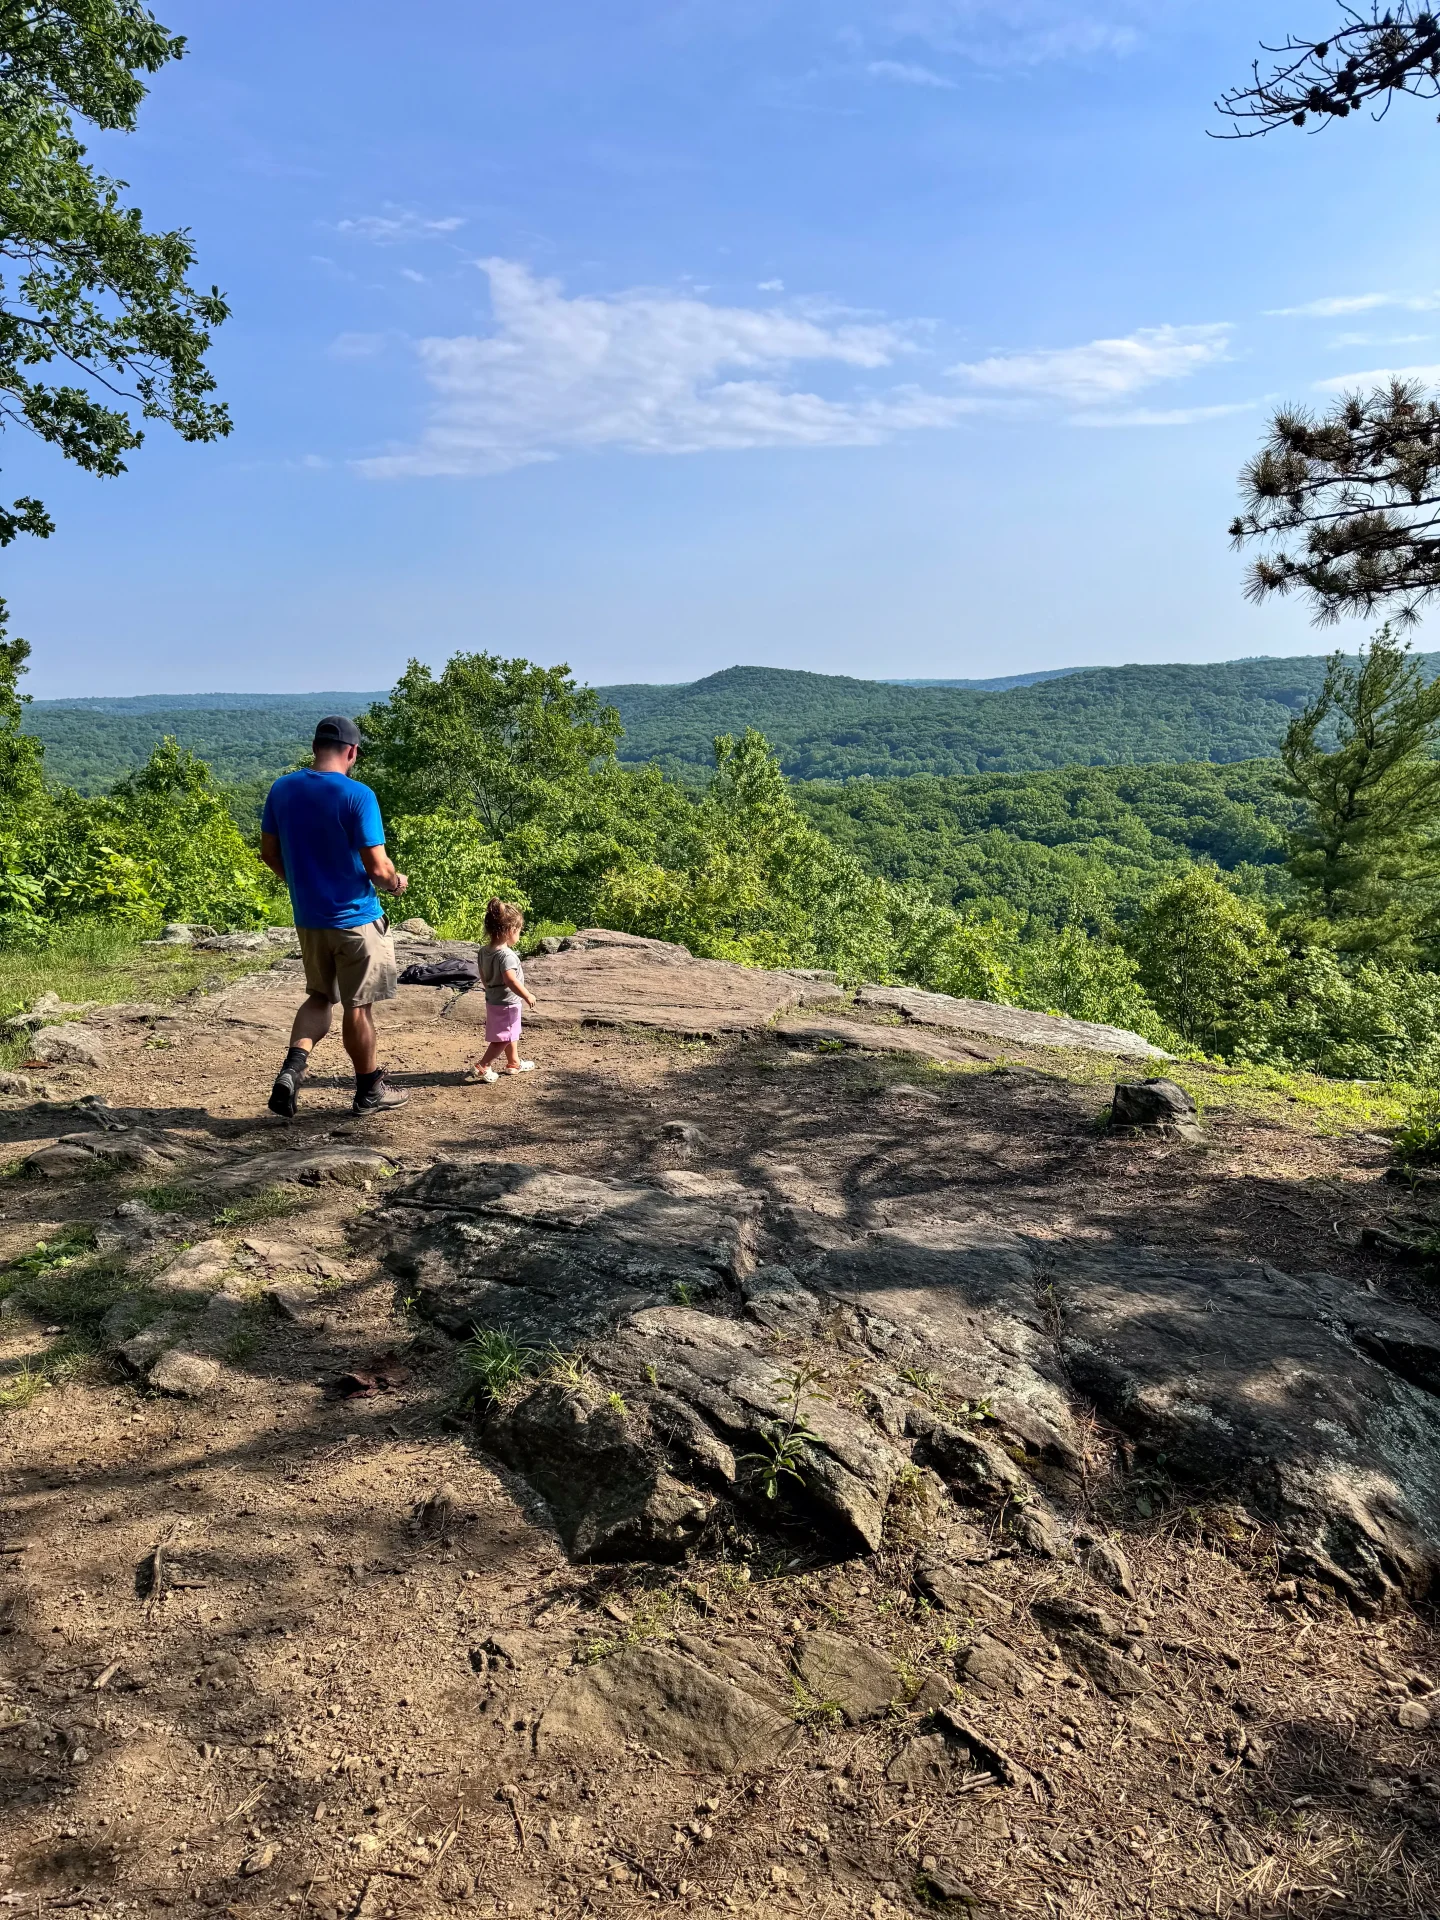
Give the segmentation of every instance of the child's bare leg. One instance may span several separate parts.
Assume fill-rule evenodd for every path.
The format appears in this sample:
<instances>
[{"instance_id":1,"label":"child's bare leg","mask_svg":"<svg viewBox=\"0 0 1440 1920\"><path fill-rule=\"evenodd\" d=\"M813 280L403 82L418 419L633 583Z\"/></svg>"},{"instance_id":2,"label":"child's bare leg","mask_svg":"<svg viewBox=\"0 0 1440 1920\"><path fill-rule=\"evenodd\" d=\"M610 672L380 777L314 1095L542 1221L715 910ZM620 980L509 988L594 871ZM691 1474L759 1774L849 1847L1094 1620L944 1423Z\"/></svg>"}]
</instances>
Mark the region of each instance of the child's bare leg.
<instances>
[{"instance_id":1,"label":"child's bare leg","mask_svg":"<svg viewBox=\"0 0 1440 1920\"><path fill-rule=\"evenodd\" d=\"M506 1043L500 1042L492 1042L487 1047L485 1052L470 1071L482 1073L507 1051Z\"/></svg>"},{"instance_id":2,"label":"child's bare leg","mask_svg":"<svg viewBox=\"0 0 1440 1920\"><path fill-rule=\"evenodd\" d=\"M512 1039L505 1044L506 1064L507 1071L518 1071L520 1060L518 1041Z\"/></svg>"}]
</instances>

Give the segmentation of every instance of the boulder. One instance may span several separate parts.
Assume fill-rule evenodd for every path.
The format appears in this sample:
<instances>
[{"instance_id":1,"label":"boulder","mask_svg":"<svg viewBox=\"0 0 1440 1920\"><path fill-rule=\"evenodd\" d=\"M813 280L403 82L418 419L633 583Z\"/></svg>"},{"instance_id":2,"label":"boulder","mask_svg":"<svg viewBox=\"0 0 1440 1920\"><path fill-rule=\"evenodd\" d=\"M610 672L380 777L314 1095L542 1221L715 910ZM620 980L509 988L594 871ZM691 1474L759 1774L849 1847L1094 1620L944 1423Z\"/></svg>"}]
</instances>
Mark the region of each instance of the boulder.
<instances>
[{"instance_id":1,"label":"boulder","mask_svg":"<svg viewBox=\"0 0 1440 1920\"><path fill-rule=\"evenodd\" d=\"M94 1172L99 1164L89 1149L74 1145L57 1144L37 1149L26 1157L23 1163L23 1170L27 1175L53 1179L67 1178Z\"/></svg>"},{"instance_id":2,"label":"boulder","mask_svg":"<svg viewBox=\"0 0 1440 1920\"><path fill-rule=\"evenodd\" d=\"M146 1373L147 1384L154 1390L177 1398L202 1399L212 1392L220 1380L223 1370L218 1360L176 1346L168 1349L158 1356Z\"/></svg>"},{"instance_id":3,"label":"boulder","mask_svg":"<svg viewBox=\"0 0 1440 1920\"><path fill-rule=\"evenodd\" d=\"M772 1704L723 1678L689 1655L641 1645L566 1678L548 1703L535 1730L536 1749L543 1754L574 1745L612 1756L631 1740L675 1763L705 1772L725 1774L775 1762L796 1737L797 1728L776 1699Z\"/></svg>"},{"instance_id":4,"label":"boulder","mask_svg":"<svg viewBox=\"0 0 1440 1920\"><path fill-rule=\"evenodd\" d=\"M225 953L244 953L265 951L271 943L266 933L258 931L241 931L229 933L208 935L194 940L193 944L197 950Z\"/></svg>"},{"instance_id":5,"label":"boulder","mask_svg":"<svg viewBox=\"0 0 1440 1920\"><path fill-rule=\"evenodd\" d=\"M1112 1130L1135 1130L1156 1132L1194 1141L1202 1138L1195 1101L1183 1088L1166 1078L1154 1078L1139 1082L1118 1082L1114 1089L1109 1124Z\"/></svg>"},{"instance_id":6,"label":"boulder","mask_svg":"<svg viewBox=\"0 0 1440 1920\"><path fill-rule=\"evenodd\" d=\"M887 1656L841 1635L818 1632L804 1635L795 1653L795 1670L809 1693L816 1701L838 1706L849 1724L857 1724L886 1713L902 1692L893 1661Z\"/></svg>"},{"instance_id":7,"label":"boulder","mask_svg":"<svg viewBox=\"0 0 1440 1920\"><path fill-rule=\"evenodd\" d=\"M957 1768L957 1749L943 1733L935 1732L916 1736L906 1741L887 1768L886 1777L891 1783L916 1787L943 1788L951 1783Z\"/></svg>"},{"instance_id":8,"label":"boulder","mask_svg":"<svg viewBox=\"0 0 1440 1920\"><path fill-rule=\"evenodd\" d=\"M104 1050L97 1038L78 1025L72 1023L60 1026L41 1027L29 1044L29 1058L46 1064L101 1068L107 1063Z\"/></svg>"},{"instance_id":9,"label":"boulder","mask_svg":"<svg viewBox=\"0 0 1440 1920\"><path fill-rule=\"evenodd\" d=\"M916 1559L912 1577L917 1594L933 1607L945 1612L982 1619L998 1619L1009 1612L1009 1604L982 1584L941 1559L923 1554Z\"/></svg>"},{"instance_id":10,"label":"boulder","mask_svg":"<svg viewBox=\"0 0 1440 1920\"><path fill-rule=\"evenodd\" d=\"M1018 1044L1088 1050L1105 1053L1164 1059L1172 1057L1133 1031L909 988L864 986L856 994L857 1005L897 1012L917 1023L1000 1039Z\"/></svg>"},{"instance_id":11,"label":"boulder","mask_svg":"<svg viewBox=\"0 0 1440 1920\"><path fill-rule=\"evenodd\" d=\"M345 1184L359 1184L368 1178L383 1178L394 1171L394 1161L376 1149L354 1144L328 1143L324 1145L259 1154L209 1175L204 1184L210 1192L232 1192L285 1183L317 1184L325 1178Z\"/></svg>"}]
</instances>

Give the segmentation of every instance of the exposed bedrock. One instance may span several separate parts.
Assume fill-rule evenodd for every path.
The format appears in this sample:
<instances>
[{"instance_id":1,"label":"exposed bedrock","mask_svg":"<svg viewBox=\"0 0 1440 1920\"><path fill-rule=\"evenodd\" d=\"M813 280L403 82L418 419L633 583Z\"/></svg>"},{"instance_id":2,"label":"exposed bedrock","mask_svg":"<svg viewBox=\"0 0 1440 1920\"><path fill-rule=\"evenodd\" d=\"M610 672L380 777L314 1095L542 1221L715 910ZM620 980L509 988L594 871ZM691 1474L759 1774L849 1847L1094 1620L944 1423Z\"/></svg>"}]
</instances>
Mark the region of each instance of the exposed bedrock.
<instances>
[{"instance_id":1,"label":"exposed bedrock","mask_svg":"<svg viewBox=\"0 0 1440 1920\"><path fill-rule=\"evenodd\" d=\"M692 1173L660 1173L652 1184L583 1178L524 1167L446 1162L389 1194L390 1266L421 1312L454 1336L503 1329L522 1347L529 1376L499 1395L484 1417L483 1440L546 1498L567 1548L578 1558L683 1555L721 1501L809 1526L840 1554L877 1548L892 1500L939 1476L959 1506L991 1515L1024 1551L1082 1557L1122 1591L1129 1572L1082 1502L1082 1430L1095 1414L1163 1459L1164 1472L1199 1495L1239 1500L1277 1529L1294 1563L1324 1574L1360 1600L1429 1592L1440 1564L1440 1325L1324 1274L1290 1275L1260 1264L1188 1261L1165 1251L1047 1241L888 1208L878 1231L816 1218L812 1238L764 1193Z\"/></svg>"}]
</instances>

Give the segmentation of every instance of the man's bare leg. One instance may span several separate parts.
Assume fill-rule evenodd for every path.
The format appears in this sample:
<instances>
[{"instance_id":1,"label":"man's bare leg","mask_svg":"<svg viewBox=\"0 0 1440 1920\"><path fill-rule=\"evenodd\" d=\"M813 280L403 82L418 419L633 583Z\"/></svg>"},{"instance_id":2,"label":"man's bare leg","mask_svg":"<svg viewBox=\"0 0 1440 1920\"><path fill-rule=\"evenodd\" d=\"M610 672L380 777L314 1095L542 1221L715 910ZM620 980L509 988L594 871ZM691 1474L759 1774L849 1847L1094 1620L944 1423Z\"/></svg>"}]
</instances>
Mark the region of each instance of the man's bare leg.
<instances>
[{"instance_id":1,"label":"man's bare leg","mask_svg":"<svg viewBox=\"0 0 1440 1920\"><path fill-rule=\"evenodd\" d=\"M375 1073L376 1068L377 1045L372 1010L367 1004L345 1010L342 1024L342 1041L358 1077Z\"/></svg>"}]
</instances>

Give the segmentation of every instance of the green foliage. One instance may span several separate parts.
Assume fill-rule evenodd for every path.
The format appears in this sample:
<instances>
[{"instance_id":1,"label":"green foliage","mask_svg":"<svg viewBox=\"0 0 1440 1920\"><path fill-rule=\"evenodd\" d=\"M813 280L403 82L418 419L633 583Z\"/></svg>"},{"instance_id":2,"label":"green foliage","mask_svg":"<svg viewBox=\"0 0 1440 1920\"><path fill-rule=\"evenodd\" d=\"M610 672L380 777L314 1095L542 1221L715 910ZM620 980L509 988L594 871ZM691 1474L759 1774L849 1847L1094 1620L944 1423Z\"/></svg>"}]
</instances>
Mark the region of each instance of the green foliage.
<instances>
[{"instance_id":1,"label":"green foliage","mask_svg":"<svg viewBox=\"0 0 1440 1920\"><path fill-rule=\"evenodd\" d=\"M805 1401L828 1401L831 1397L823 1387L818 1369L806 1361L782 1372L772 1384L785 1398L780 1418L764 1423L760 1430L762 1449L739 1456L743 1463L754 1463L757 1481L767 1500L776 1499L786 1478L804 1486L804 1467L810 1446L819 1444L819 1438L806 1423L803 1410Z\"/></svg>"},{"instance_id":2,"label":"green foliage","mask_svg":"<svg viewBox=\"0 0 1440 1920\"><path fill-rule=\"evenodd\" d=\"M540 1358L504 1329L476 1329L460 1349L458 1359L465 1386L465 1397L483 1404L498 1401L508 1389L536 1368Z\"/></svg>"},{"instance_id":3,"label":"green foliage","mask_svg":"<svg viewBox=\"0 0 1440 1920\"><path fill-rule=\"evenodd\" d=\"M1163 888L1138 916L1128 936L1140 983L1163 1020L1190 1045L1212 1054L1228 1054L1242 1047L1251 1030L1256 1004L1266 1000L1283 956L1263 916L1224 885L1214 872L1196 868Z\"/></svg>"},{"instance_id":4,"label":"green foliage","mask_svg":"<svg viewBox=\"0 0 1440 1920\"><path fill-rule=\"evenodd\" d=\"M1354 663L1338 653L1330 659L1321 693L1288 729L1281 755L1286 775L1285 790L1305 805L1304 819L1292 830L1289 866L1296 885L1298 911L1321 922L1320 936L1341 951L1364 954L1387 950L1398 959L1413 958L1432 930L1440 895L1440 845L1435 818L1440 789L1440 762L1433 751L1440 736L1440 679L1426 683L1418 662L1384 628Z\"/></svg>"},{"instance_id":5,"label":"green foliage","mask_svg":"<svg viewBox=\"0 0 1440 1920\"><path fill-rule=\"evenodd\" d=\"M1396 1160L1403 1166L1433 1165L1440 1160L1440 1107L1431 1096L1414 1108L1394 1140Z\"/></svg>"},{"instance_id":6,"label":"green foliage","mask_svg":"<svg viewBox=\"0 0 1440 1920\"><path fill-rule=\"evenodd\" d=\"M102 919L139 935L153 932L167 920L192 920L225 928L261 925L284 910L274 884L241 834L205 764L172 741L162 741L144 768L124 780L110 798L88 800L64 788L45 790L0 829L0 945L43 943L52 928L73 920Z\"/></svg>"},{"instance_id":7,"label":"green foliage","mask_svg":"<svg viewBox=\"0 0 1440 1920\"><path fill-rule=\"evenodd\" d=\"M195 252L185 232L147 233L138 210L122 205L121 185L93 169L74 130L77 117L107 131L132 131L148 75L184 54L184 40L165 31L143 7L128 0L21 0L0 15L0 82L5 93L0 135L0 254L15 264L0 310L0 422L25 426L88 472L117 475L144 435L132 416L167 422L187 440L210 441L230 431L226 410L209 400L215 384L204 363L212 330L229 312L217 289L199 294L187 283ZM0 546L22 532L45 535L51 526L39 502L27 497L0 511ZM54 384L48 371L59 361L66 383Z\"/></svg>"},{"instance_id":8,"label":"green foliage","mask_svg":"<svg viewBox=\"0 0 1440 1920\"><path fill-rule=\"evenodd\" d=\"M577 685L567 667L545 668L484 653L453 656L439 677L412 659L388 700L371 707L360 719L365 741L362 776L375 787L386 814L473 813L493 841L572 806L576 793L598 768L612 760L621 729L618 717L591 689Z\"/></svg>"},{"instance_id":9,"label":"green foliage","mask_svg":"<svg viewBox=\"0 0 1440 1920\"><path fill-rule=\"evenodd\" d=\"M409 886L404 903L407 913L423 917L445 938L483 940L485 905L495 895L528 909L528 900L511 870L504 851L488 837L475 817L439 813L427 815L405 815L386 823L387 840L396 865L409 876Z\"/></svg>"},{"instance_id":10,"label":"green foliage","mask_svg":"<svg viewBox=\"0 0 1440 1920\"><path fill-rule=\"evenodd\" d=\"M18 691L19 678L25 671L31 647L22 639L4 640L7 616L0 600L0 821L33 804L43 785L42 762L43 746L21 728L30 697ZM4 913L4 880L0 878L0 913Z\"/></svg>"}]
</instances>

